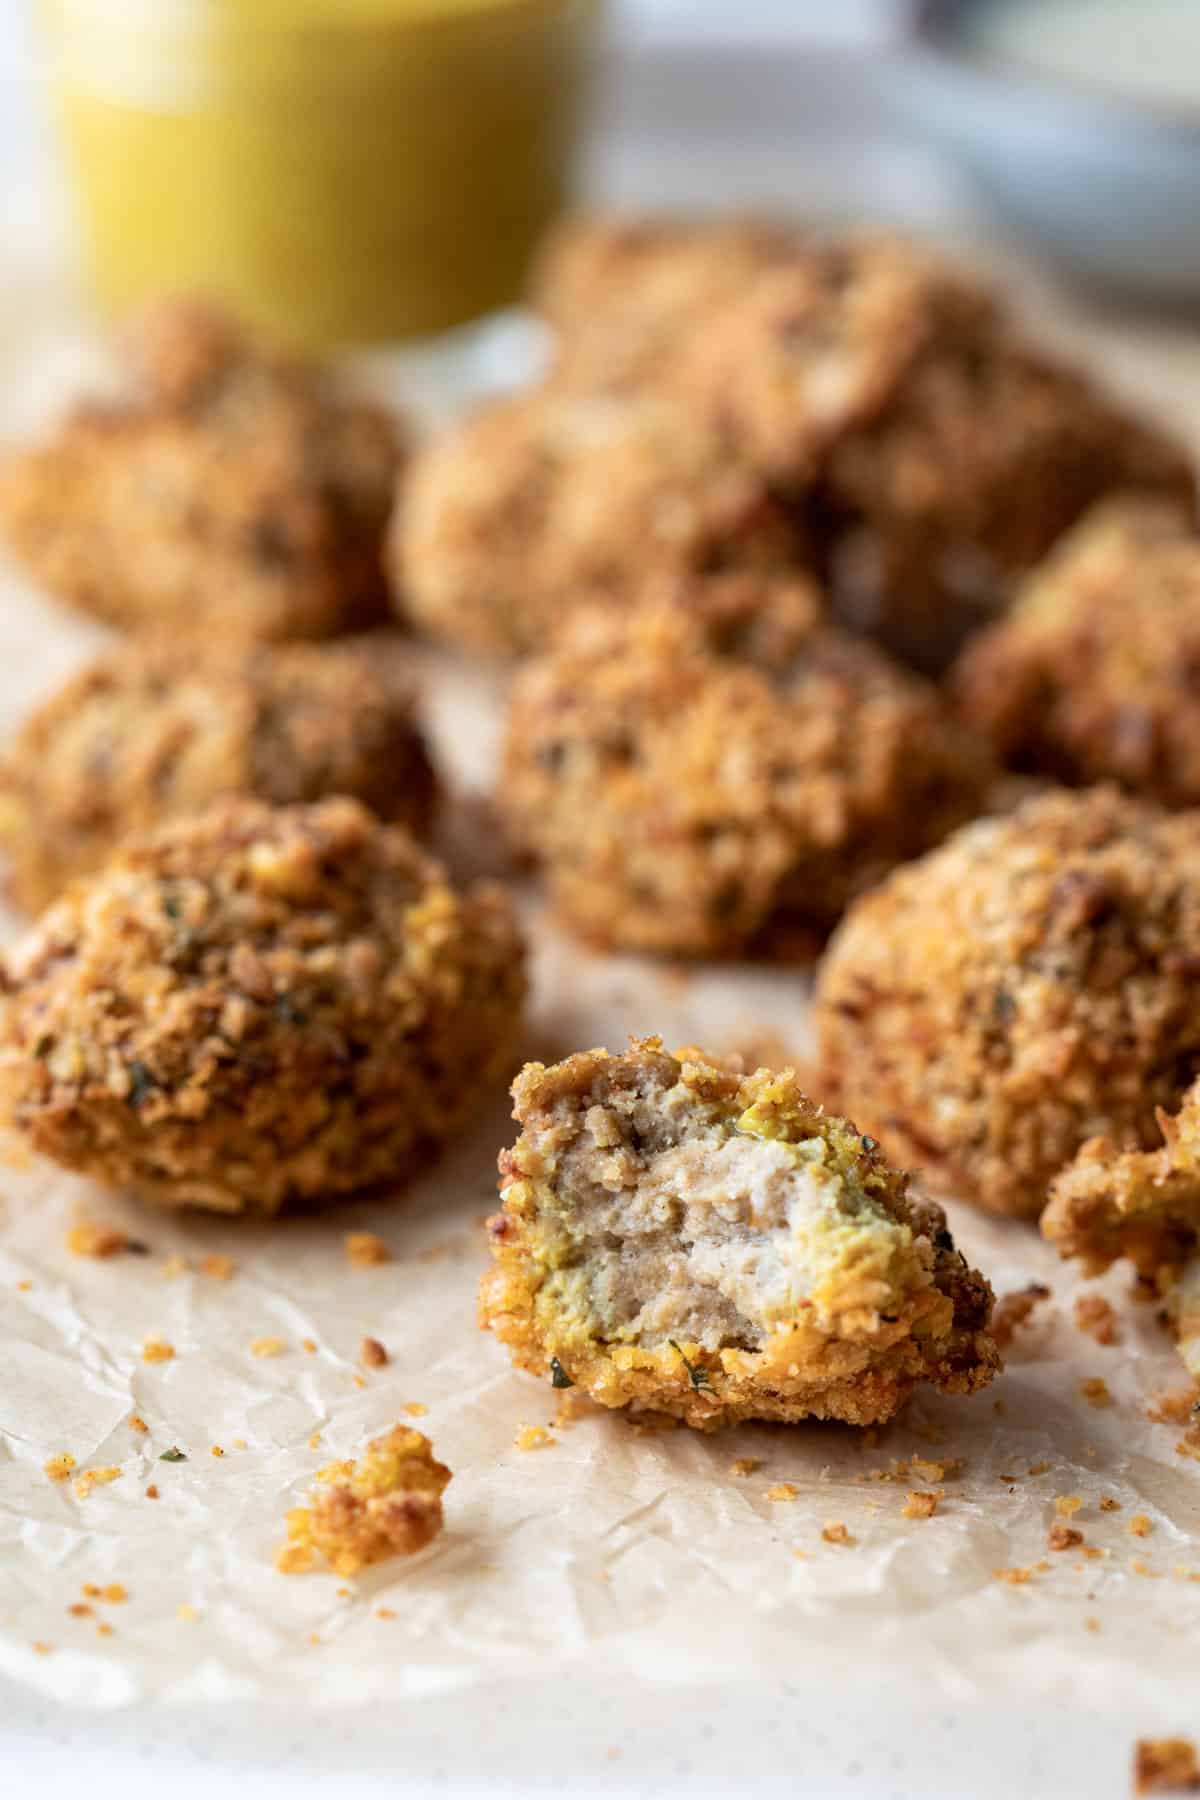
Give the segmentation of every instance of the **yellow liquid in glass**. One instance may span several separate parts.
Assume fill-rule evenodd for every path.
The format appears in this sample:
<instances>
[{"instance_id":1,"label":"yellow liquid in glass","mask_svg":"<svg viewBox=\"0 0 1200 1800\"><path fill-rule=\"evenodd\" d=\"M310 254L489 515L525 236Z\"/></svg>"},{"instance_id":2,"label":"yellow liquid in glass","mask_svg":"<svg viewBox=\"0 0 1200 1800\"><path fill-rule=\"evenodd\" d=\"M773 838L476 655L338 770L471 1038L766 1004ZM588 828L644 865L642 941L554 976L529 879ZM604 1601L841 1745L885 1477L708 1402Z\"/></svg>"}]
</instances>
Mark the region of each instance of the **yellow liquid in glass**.
<instances>
[{"instance_id":1,"label":"yellow liquid in glass","mask_svg":"<svg viewBox=\"0 0 1200 1800\"><path fill-rule=\"evenodd\" d=\"M88 266L101 302L117 310L162 290L185 289L223 297L274 332L310 344L377 342L444 329L511 302L519 293L532 244L564 203L597 0L43 0L54 54L54 85L76 188Z\"/></svg>"}]
</instances>

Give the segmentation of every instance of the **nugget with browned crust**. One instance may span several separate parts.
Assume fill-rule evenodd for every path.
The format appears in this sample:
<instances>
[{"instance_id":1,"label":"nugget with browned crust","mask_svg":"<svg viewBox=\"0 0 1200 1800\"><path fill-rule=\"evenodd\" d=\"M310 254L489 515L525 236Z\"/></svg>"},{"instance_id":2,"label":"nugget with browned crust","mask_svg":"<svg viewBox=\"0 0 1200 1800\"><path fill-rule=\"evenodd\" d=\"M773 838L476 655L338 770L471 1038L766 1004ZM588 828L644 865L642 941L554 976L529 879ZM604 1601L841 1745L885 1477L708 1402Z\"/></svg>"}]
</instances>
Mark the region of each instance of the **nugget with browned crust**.
<instances>
[{"instance_id":1,"label":"nugget with browned crust","mask_svg":"<svg viewBox=\"0 0 1200 1800\"><path fill-rule=\"evenodd\" d=\"M1079 784L1108 779L1170 807L1200 803L1200 538L1186 509L1163 501L1129 498L1106 503L1087 515L1032 577L1009 616L969 644L954 674L954 688L963 712L991 735L999 753L1015 767Z\"/></svg>"},{"instance_id":2,"label":"nugget with browned crust","mask_svg":"<svg viewBox=\"0 0 1200 1800\"><path fill-rule=\"evenodd\" d=\"M678 356L685 330L696 327L722 305L737 297L761 273L811 255L811 235L792 223L751 216L719 218L643 217L591 213L570 217L549 236L537 261L531 285L531 303L556 330L555 373L575 386L611 392L662 382L669 363Z\"/></svg>"},{"instance_id":3,"label":"nugget with browned crust","mask_svg":"<svg viewBox=\"0 0 1200 1800\"><path fill-rule=\"evenodd\" d=\"M1143 1147L1155 1142L1157 1109L1175 1107L1200 1067L1200 1016L1194 1003L1200 924L1200 813L1168 815L1107 788L1079 793L1056 791L1032 800L1009 817L975 823L856 903L832 941L819 974L815 1017L830 1099L880 1137L891 1154L942 1190L997 1212L1036 1217L1052 1178L1097 1131Z\"/></svg>"},{"instance_id":4,"label":"nugget with browned crust","mask_svg":"<svg viewBox=\"0 0 1200 1800\"><path fill-rule=\"evenodd\" d=\"M246 794L281 805L347 794L424 837L431 823L435 780L416 719L412 684L396 650L385 643L243 645L155 633L125 641L88 664L31 715L0 759L0 842L10 858L12 896L27 911L37 911L55 897L69 879L97 867L123 838L175 816L200 810L221 795Z\"/></svg>"},{"instance_id":5,"label":"nugget with browned crust","mask_svg":"<svg viewBox=\"0 0 1200 1800\"><path fill-rule=\"evenodd\" d=\"M277 1555L276 1566L284 1573L305 1572L318 1554L338 1575L353 1576L366 1566L400 1555L411 1555L428 1545L443 1528L442 1494L452 1477L450 1469L434 1458L430 1439L412 1428L397 1426L371 1441L360 1458L328 1464L320 1470L309 1505L292 1509L287 1516L287 1541Z\"/></svg>"},{"instance_id":6,"label":"nugget with browned crust","mask_svg":"<svg viewBox=\"0 0 1200 1800\"><path fill-rule=\"evenodd\" d=\"M889 1419L920 1382L965 1395L987 1384L999 1363L988 1328L992 1290L955 1248L941 1208L908 1192L907 1177L888 1167L872 1142L804 1097L792 1071L738 1075L686 1051L672 1058L651 1038L617 1057L596 1049L551 1067L529 1064L513 1086L521 1137L500 1159L503 1210L489 1222L495 1265L481 1286L481 1321L508 1345L516 1363L560 1387L578 1386L603 1405L669 1414L705 1431L747 1419L837 1418L864 1425Z\"/></svg>"},{"instance_id":7,"label":"nugget with browned crust","mask_svg":"<svg viewBox=\"0 0 1200 1800\"><path fill-rule=\"evenodd\" d=\"M1123 486L1175 495L1194 505L1194 477L1181 446L1137 420L1080 375L1028 347L985 289L913 245L885 236L848 237L759 277L692 336L679 382L737 453L805 509L839 608L851 623L870 630L920 666L940 667L968 632L1005 606L1012 577L1030 567L1093 500Z\"/></svg>"},{"instance_id":8,"label":"nugget with browned crust","mask_svg":"<svg viewBox=\"0 0 1200 1800\"><path fill-rule=\"evenodd\" d=\"M74 883L0 964L0 1114L35 1149L110 1186L128 1187L157 1204L273 1214L288 1204L334 1199L405 1175L456 1129L479 1096L513 1061L524 990L521 940L504 892L485 886L461 895L402 828L383 825L354 800L278 809L244 799L224 802L128 844L98 873Z\"/></svg>"},{"instance_id":9,"label":"nugget with browned crust","mask_svg":"<svg viewBox=\"0 0 1200 1800\"><path fill-rule=\"evenodd\" d=\"M136 388L126 400L79 406L49 442L13 456L0 473L0 533L36 579L61 598L119 628L138 629L159 623L254 639L320 638L356 628L387 611L380 551L402 453L396 422L376 406L341 395L321 369L258 345L225 315L193 303L177 302L151 311L130 349Z\"/></svg>"},{"instance_id":10,"label":"nugget with browned crust","mask_svg":"<svg viewBox=\"0 0 1200 1800\"><path fill-rule=\"evenodd\" d=\"M489 404L416 456L399 504L391 538L391 564L398 605L421 629L477 654L509 655L537 650L567 612L590 600L623 612L635 609L644 580L658 572L685 576L792 567L803 561L804 540L763 479L731 457L714 436L658 400L627 402L551 387Z\"/></svg>"},{"instance_id":11,"label":"nugget with browned crust","mask_svg":"<svg viewBox=\"0 0 1200 1800\"><path fill-rule=\"evenodd\" d=\"M500 794L511 839L541 863L555 905L570 926L598 942L682 955L719 955L743 950L767 931L827 931L851 897L904 858L925 849L985 806L994 768L985 746L955 721L934 690L867 643L797 616L785 633L780 602L716 588L741 604L747 618L773 618L774 628L760 647L710 608L658 605L625 622L600 612L583 616L551 654L525 664L513 686Z\"/></svg>"}]
</instances>

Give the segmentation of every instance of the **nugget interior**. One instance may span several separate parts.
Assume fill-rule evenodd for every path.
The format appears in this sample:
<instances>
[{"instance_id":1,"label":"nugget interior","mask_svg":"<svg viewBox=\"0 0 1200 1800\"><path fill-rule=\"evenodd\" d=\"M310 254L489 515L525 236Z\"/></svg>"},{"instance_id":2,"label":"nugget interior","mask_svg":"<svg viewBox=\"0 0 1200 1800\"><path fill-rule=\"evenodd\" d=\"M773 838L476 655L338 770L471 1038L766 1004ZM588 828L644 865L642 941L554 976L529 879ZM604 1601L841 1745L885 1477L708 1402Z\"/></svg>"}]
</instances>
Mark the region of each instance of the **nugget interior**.
<instances>
[{"instance_id":1,"label":"nugget interior","mask_svg":"<svg viewBox=\"0 0 1200 1800\"><path fill-rule=\"evenodd\" d=\"M743 1418L841 1417L863 1422L890 1416L919 1378L965 1392L989 1379L996 1353L985 1331L991 1292L954 1249L940 1209L909 1198L905 1177L887 1168L869 1141L804 1098L792 1073L741 1077L706 1062L669 1057L653 1039L621 1058L591 1051L550 1069L531 1064L513 1089L525 1131L503 1160L504 1210L491 1224L498 1267L484 1284L483 1315L525 1366L581 1385L604 1404L667 1411L705 1428Z\"/></svg>"}]
</instances>

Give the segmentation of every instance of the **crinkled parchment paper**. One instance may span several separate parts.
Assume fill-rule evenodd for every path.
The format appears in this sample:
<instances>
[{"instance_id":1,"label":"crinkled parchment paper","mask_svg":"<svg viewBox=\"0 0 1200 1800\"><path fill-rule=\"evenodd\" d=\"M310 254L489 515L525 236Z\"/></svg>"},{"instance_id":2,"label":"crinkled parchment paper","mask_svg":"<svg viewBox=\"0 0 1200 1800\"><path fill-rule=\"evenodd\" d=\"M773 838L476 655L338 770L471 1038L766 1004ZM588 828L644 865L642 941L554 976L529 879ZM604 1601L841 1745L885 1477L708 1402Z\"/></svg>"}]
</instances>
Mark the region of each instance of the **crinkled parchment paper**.
<instances>
[{"instance_id":1,"label":"crinkled parchment paper","mask_svg":"<svg viewBox=\"0 0 1200 1800\"><path fill-rule=\"evenodd\" d=\"M1200 1606L1200 1464L1176 1453L1183 1428L1145 1419L1149 1396L1182 1382L1152 1308L1129 1302L1127 1271L1101 1284L1118 1309L1120 1343L1101 1348L1071 1322L1075 1283L1028 1228L986 1223L959 1208L955 1230L1000 1291L1044 1279L1055 1294L1017 1338L1004 1377L971 1403L919 1396L899 1422L873 1437L834 1427L742 1428L713 1437L647 1430L593 1411L556 1426L561 1394L511 1369L503 1349L475 1328L474 1290L487 1256L479 1223L495 1199L495 1152L512 1134L500 1092L434 1171L396 1200L263 1227L147 1213L44 1166L0 1169L0 1671L65 1700L111 1706L139 1699L276 1699L306 1708L421 1695L502 1675L581 1680L622 1670L659 1683L809 1681L895 1681L952 1696L1081 1693L1099 1707L1191 1708ZM589 954L534 922L535 978L527 1051L543 1058L649 1031L722 1050L769 1031L804 1052L808 982L803 970L673 969ZM272 1567L285 1516L323 1461L355 1454L369 1436L412 1415L453 1469L444 1534L424 1553L345 1582L330 1573L286 1578ZM99 639L9 576L0 593L0 715L7 724ZM498 700L486 679L423 654L440 756L468 784L486 777ZM149 1250L98 1262L69 1255L63 1238L80 1215L126 1226ZM67 1450L82 1471L119 1465L120 1478L82 1498L43 1474L45 1459ZM1057 1495L1082 1498L1071 1521L1097 1555L1047 1549ZM365 1269L347 1262L342 1235L360 1228L381 1234L395 1260ZM122 1583L129 1598L73 1617L84 1584ZM964 1459L956 1479L923 1467L894 1481L877 1478L911 1457ZM946 1490L934 1518L901 1516L909 1487ZM551 1443L523 1452L514 1442L523 1424L550 1426ZM364 1334L388 1347L387 1367L359 1368ZM175 1346L171 1361L144 1362L140 1347L153 1334ZM211 1252L236 1260L228 1282L198 1268ZM1089 1404L1080 1384L1105 1381L1112 1404ZM282 1339L280 1355L255 1357L252 1339ZM825 1542L826 1523L844 1523L853 1545ZM1020 1585L996 1579L998 1569L1031 1571ZM1129 1533L1137 1513L1151 1521L1148 1537ZM749 1476L730 1472L744 1458L761 1459Z\"/></svg>"}]
</instances>

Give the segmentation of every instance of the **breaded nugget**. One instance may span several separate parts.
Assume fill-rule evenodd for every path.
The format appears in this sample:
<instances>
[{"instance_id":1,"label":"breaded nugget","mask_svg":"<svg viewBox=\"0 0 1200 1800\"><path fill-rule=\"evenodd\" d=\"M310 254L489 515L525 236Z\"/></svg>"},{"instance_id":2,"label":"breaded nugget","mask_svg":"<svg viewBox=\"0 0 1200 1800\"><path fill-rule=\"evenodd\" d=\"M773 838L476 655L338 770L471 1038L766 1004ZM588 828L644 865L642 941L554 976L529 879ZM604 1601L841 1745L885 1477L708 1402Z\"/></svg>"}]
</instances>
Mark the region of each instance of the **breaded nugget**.
<instances>
[{"instance_id":1,"label":"breaded nugget","mask_svg":"<svg viewBox=\"0 0 1200 1800\"><path fill-rule=\"evenodd\" d=\"M401 454L396 422L374 405L341 397L320 368L261 348L225 316L192 303L178 302L151 311L132 345L135 392L123 402L81 405L46 444L15 455L0 472L0 532L35 578L63 599L121 629L138 629L159 623L257 640L324 637L358 627L387 611L381 552Z\"/></svg>"},{"instance_id":2,"label":"breaded nugget","mask_svg":"<svg viewBox=\"0 0 1200 1800\"><path fill-rule=\"evenodd\" d=\"M851 897L897 862L930 846L984 807L994 768L985 747L953 719L932 686L894 666L872 644L798 618L785 635L780 604L741 592L743 606L773 621L770 662L754 666L755 645L725 635L722 618L684 607L657 606L625 621L603 613L585 614L550 654L525 664L514 683L499 798L512 840L541 863L557 909L576 930L597 941L650 951L702 956L743 950L768 927L829 929Z\"/></svg>"},{"instance_id":3,"label":"breaded nugget","mask_svg":"<svg viewBox=\"0 0 1200 1800\"><path fill-rule=\"evenodd\" d=\"M689 575L788 567L804 560L799 530L760 477L730 457L716 438L657 400L629 402L573 393L553 385L488 405L415 457L392 530L390 560L398 606L423 630L475 653L510 656L538 649L566 612L591 599L628 612L646 578L658 572Z\"/></svg>"},{"instance_id":4,"label":"breaded nugget","mask_svg":"<svg viewBox=\"0 0 1200 1800\"><path fill-rule=\"evenodd\" d=\"M1012 577L1033 565L1094 499L1123 487L1171 494L1194 506L1194 477L1182 448L1132 417L1080 375L1025 346L990 296L952 269L893 237L848 238L760 277L693 336L679 379L702 413L742 456L806 509L839 608L851 624L870 630L919 666L940 668L969 632L1005 606Z\"/></svg>"},{"instance_id":5,"label":"breaded nugget","mask_svg":"<svg viewBox=\"0 0 1200 1800\"><path fill-rule=\"evenodd\" d=\"M122 838L173 817L200 810L221 795L246 794L280 805L348 794L423 837L432 823L434 776L415 717L412 687L394 648L374 640L330 645L250 645L155 634L126 641L95 659L33 713L0 760L0 843L10 858L12 896L26 911L37 912L73 877L98 867Z\"/></svg>"},{"instance_id":6,"label":"breaded nugget","mask_svg":"<svg viewBox=\"0 0 1200 1800\"><path fill-rule=\"evenodd\" d=\"M682 328L696 326L721 305L735 298L763 271L790 264L809 253L811 236L792 223L739 215L722 219L628 218L603 213L573 216L549 235L534 270L530 301L557 332L555 372L576 387L615 392L662 381L667 363L680 353Z\"/></svg>"},{"instance_id":7,"label":"breaded nugget","mask_svg":"<svg viewBox=\"0 0 1200 1800\"><path fill-rule=\"evenodd\" d=\"M246 799L223 802L128 844L98 873L75 882L0 964L0 1115L37 1150L110 1186L129 1187L156 1204L272 1214L288 1204L332 1199L405 1175L458 1126L489 1082L512 1065L524 990L521 942L507 898L495 887L460 895L403 829L383 825L352 799L279 809Z\"/></svg>"},{"instance_id":8,"label":"breaded nugget","mask_svg":"<svg viewBox=\"0 0 1200 1800\"><path fill-rule=\"evenodd\" d=\"M338 1575L353 1576L366 1566L400 1555L411 1555L429 1544L443 1528L442 1495L453 1475L448 1467L435 1459L429 1438L415 1430L399 1425L368 1443L362 1458L329 1464L320 1470L309 1506L292 1509L287 1516L288 1539L277 1556L277 1567L289 1574L310 1568L314 1555L320 1555Z\"/></svg>"},{"instance_id":9,"label":"breaded nugget","mask_svg":"<svg viewBox=\"0 0 1200 1800\"><path fill-rule=\"evenodd\" d=\"M887 1167L872 1142L803 1097L793 1072L738 1075L683 1053L678 1061L650 1038L619 1057L594 1049L551 1067L528 1065L513 1088L521 1136L500 1161L504 1209L489 1222L495 1265L481 1286L481 1320L508 1346L517 1365L563 1386L577 1385L602 1405L669 1414L705 1431L747 1419L837 1418L864 1425L889 1419L921 1381L964 1395L987 1384L999 1363L988 1325L992 1290L955 1249L941 1208L908 1192L907 1177Z\"/></svg>"},{"instance_id":10,"label":"breaded nugget","mask_svg":"<svg viewBox=\"0 0 1200 1800\"><path fill-rule=\"evenodd\" d=\"M857 902L831 942L818 979L815 1017L830 1099L881 1138L890 1154L941 1190L999 1213L1036 1217L1052 1178L1097 1131L1143 1146L1155 1142L1157 1108L1173 1108L1200 1067L1200 1015L1194 1001L1200 939L1200 813L1168 815L1109 789L1043 794L1008 817L976 822Z\"/></svg>"},{"instance_id":11,"label":"breaded nugget","mask_svg":"<svg viewBox=\"0 0 1200 1800\"><path fill-rule=\"evenodd\" d=\"M1088 514L1035 573L1009 616L969 644L955 672L954 687L964 713L991 735L999 753L1016 768L1079 784L1108 780L1171 807L1200 803L1200 538L1185 509L1169 502L1131 499L1109 501Z\"/></svg>"}]
</instances>

